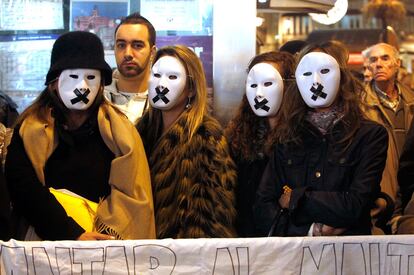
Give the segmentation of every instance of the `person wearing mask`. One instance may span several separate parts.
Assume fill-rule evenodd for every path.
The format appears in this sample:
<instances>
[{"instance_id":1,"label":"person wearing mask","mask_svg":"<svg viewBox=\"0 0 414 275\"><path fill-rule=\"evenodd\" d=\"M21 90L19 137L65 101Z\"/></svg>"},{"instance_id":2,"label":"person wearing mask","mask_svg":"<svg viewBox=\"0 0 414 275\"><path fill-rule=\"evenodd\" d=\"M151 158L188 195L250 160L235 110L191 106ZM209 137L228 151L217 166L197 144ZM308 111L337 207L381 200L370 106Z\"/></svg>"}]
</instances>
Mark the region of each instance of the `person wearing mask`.
<instances>
[{"instance_id":1,"label":"person wearing mask","mask_svg":"<svg viewBox=\"0 0 414 275\"><path fill-rule=\"evenodd\" d=\"M207 114L206 109L207 96L206 91L206 81L201 62L192 50L184 46L179 45L161 48L157 51L152 68L149 84L149 94L150 108L139 121L137 127L143 138L151 171L154 201L157 238L190 238L235 237L234 223L236 215L234 194L236 179L235 165L230 156L228 146L222 130L218 122Z\"/></svg>"},{"instance_id":2,"label":"person wearing mask","mask_svg":"<svg viewBox=\"0 0 414 275\"><path fill-rule=\"evenodd\" d=\"M152 24L144 17L137 13L133 13L122 20L115 30L115 44L114 49L117 66L117 70L113 73L114 76L111 85L105 87L104 95L106 99L119 108L129 119L135 125L148 106L148 81L150 73L151 60L152 60L156 50L155 44L156 38L156 33Z\"/></svg>"},{"instance_id":3,"label":"person wearing mask","mask_svg":"<svg viewBox=\"0 0 414 275\"><path fill-rule=\"evenodd\" d=\"M274 142L274 132L277 131L278 112L283 100L284 92L292 79L294 63L294 59L292 55L286 52L267 52L256 56L249 62L245 91L241 104L235 117L231 120L226 129L226 134L229 144L231 153L238 170L238 181L236 189L236 204L238 213L236 223L236 227L239 237L252 237L256 236L253 219L253 206L256 190L268 159L268 156Z\"/></svg>"},{"instance_id":4,"label":"person wearing mask","mask_svg":"<svg viewBox=\"0 0 414 275\"><path fill-rule=\"evenodd\" d=\"M20 237L29 240L39 239L48 240L95 240L120 239L143 239L155 237L155 230L152 195L149 169L141 139L133 125L115 108L103 99L103 86L111 83L111 69L104 59L104 51L101 41L96 35L89 32L74 31L63 34L55 41L52 51L50 68L46 77L46 87L33 104L28 107L19 118L6 157L5 172L13 208L17 215L24 218L30 226ZM93 230L87 231L72 217L67 214L64 207L51 192L50 188L67 190L79 196L99 204L93 218Z\"/></svg>"},{"instance_id":5,"label":"person wearing mask","mask_svg":"<svg viewBox=\"0 0 414 275\"><path fill-rule=\"evenodd\" d=\"M388 138L386 130L381 125L364 119L360 107L358 94L363 88L350 72L343 57L336 55L341 54L334 43L328 42L320 45L314 44L309 45L302 50L298 58L299 62L295 70L296 83L286 92L284 102L280 110L281 116L276 137L277 142L258 188L254 209L256 225L260 228L262 235L297 236L311 236L362 235L371 233L370 209L380 192L380 181L385 162Z\"/></svg>"}]
</instances>

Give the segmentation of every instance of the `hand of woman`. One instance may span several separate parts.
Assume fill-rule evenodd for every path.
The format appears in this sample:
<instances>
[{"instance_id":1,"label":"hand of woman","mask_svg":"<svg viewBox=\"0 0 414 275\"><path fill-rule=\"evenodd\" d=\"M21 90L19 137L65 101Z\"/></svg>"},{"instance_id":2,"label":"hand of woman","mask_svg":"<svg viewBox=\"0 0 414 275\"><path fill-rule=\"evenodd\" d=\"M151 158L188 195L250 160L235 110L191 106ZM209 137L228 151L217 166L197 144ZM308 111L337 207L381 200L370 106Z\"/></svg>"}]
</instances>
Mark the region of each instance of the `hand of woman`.
<instances>
[{"instance_id":1,"label":"hand of woman","mask_svg":"<svg viewBox=\"0 0 414 275\"><path fill-rule=\"evenodd\" d=\"M116 239L112 236L95 232L84 232L79 236L77 240L85 241L94 240L112 240Z\"/></svg>"},{"instance_id":2,"label":"hand of woman","mask_svg":"<svg viewBox=\"0 0 414 275\"><path fill-rule=\"evenodd\" d=\"M325 236L336 236L340 235L346 231L346 228L337 228L329 226L324 224L322 227L322 235Z\"/></svg>"},{"instance_id":3,"label":"hand of woman","mask_svg":"<svg viewBox=\"0 0 414 275\"><path fill-rule=\"evenodd\" d=\"M291 192L286 192L288 193L283 193L279 199L279 201L278 201L281 207L286 209L290 207L289 206L291 196Z\"/></svg>"},{"instance_id":4,"label":"hand of woman","mask_svg":"<svg viewBox=\"0 0 414 275\"><path fill-rule=\"evenodd\" d=\"M377 198L375 202L375 204L374 208L371 209L371 217L377 217L377 216L385 211L387 207L387 201L385 199L381 198Z\"/></svg>"},{"instance_id":5,"label":"hand of woman","mask_svg":"<svg viewBox=\"0 0 414 275\"><path fill-rule=\"evenodd\" d=\"M320 223L316 223L314 226L312 235L315 236L337 236L343 234L346 230L346 228L339 228L331 227L331 226Z\"/></svg>"}]
</instances>

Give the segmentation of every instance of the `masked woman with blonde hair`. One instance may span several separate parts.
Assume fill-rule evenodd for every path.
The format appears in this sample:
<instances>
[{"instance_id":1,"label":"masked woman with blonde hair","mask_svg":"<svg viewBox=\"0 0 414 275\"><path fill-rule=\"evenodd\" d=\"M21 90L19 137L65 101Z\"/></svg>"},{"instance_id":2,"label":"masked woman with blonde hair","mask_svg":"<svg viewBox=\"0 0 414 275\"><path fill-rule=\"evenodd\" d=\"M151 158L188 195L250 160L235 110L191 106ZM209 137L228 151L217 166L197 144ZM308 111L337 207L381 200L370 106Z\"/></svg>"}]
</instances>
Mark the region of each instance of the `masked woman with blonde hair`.
<instances>
[{"instance_id":1,"label":"masked woman with blonde hair","mask_svg":"<svg viewBox=\"0 0 414 275\"><path fill-rule=\"evenodd\" d=\"M149 94L150 108L144 115L137 126L143 138L150 166L154 199L157 237L164 238L235 237L234 227L235 212L234 205L234 192L236 177L234 164L229 155L227 143L219 123L206 113L206 80L200 60L193 51L184 46L171 46L162 48L156 53L150 77Z\"/></svg>"}]
</instances>

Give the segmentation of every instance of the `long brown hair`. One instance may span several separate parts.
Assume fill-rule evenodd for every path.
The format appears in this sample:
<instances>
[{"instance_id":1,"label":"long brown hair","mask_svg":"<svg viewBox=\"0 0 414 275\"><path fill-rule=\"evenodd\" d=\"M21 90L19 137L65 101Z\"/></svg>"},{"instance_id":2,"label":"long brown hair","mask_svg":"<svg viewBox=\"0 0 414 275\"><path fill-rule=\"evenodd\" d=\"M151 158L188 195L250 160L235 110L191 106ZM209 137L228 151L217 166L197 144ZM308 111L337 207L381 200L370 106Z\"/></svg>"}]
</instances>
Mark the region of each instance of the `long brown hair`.
<instances>
[{"instance_id":1,"label":"long brown hair","mask_svg":"<svg viewBox=\"0 0 414 275\"><path fill-rule=\"evenodd\" d=\"M306 46L300 53L297 60L298 63L303 56L311 52L318 51L328 54L334 57L338 63L340 68L340 85L337 97L335 103L341 106L344 116L341 121L344 125L346 133L337 143L345 145L345 149L351 143L354 135L359 128L363 117L360 107L360 96L364 89L361 83L355 78L347 67L347 52L345 51L335 43L329 41L321 44L311 44ZM305 121L305 116L310 109L303 100L296 84L290 86L283 104L280 111L281 115L280 119L279 130L276 134L275 137L279 143L289 143L287 142L301 143L302 141L300 134L300 130L303 126Z\"/></svg>"},{"instance_id":2,"label":"long brown hair","mask_svg":"<svg viewBox=\"0 0 414 275\"><path fill-rule=\"evenodd\" d=\"M268 154L269 151L274 142L274 132L277 131L277 127L270 132L270 126L268 121L269 117L259 117L253 112L244 92L241 103L235 116L229 123L225 131L233 156L238 159L254 160L261 157L261 153ZM273 51L257 55L249 62L247 73L251 70L253 66L259 63L264 63L277 64L279 68L279 72L284 80L285 92L287 87L291 81L288 80L292 78L294 64L295 62L293 57L290 53L284 52L277 52Z\"/></svg>"},{"instance_id":3,"label":"long brown hair","mask_svg":"<svg viewBox=\"0 0 414 275\"><path fill-rule=\"evenodd\" d=\"M200 60L194 52L186 46L180 45L175 46L167 46L162 48L157 51L153 62L154 65L157 60L164 56L171 56L177 58L181 62L185 69L187 74L187 82L185 88L191 93L192 91L194 95L191 99L191 107L183 112L188 112L189 121L187 121L189 133L187 133L190 140L201 124L206 113L207 101L207 86L204 71ZM137 127L139 130L141 135L147 140L153 140L160 137L162 129L162 114L161 110L149 106L148 110L148 114L144 115ZM143 129L144 125L148 129Z\"/></svg>"}]
</instances>

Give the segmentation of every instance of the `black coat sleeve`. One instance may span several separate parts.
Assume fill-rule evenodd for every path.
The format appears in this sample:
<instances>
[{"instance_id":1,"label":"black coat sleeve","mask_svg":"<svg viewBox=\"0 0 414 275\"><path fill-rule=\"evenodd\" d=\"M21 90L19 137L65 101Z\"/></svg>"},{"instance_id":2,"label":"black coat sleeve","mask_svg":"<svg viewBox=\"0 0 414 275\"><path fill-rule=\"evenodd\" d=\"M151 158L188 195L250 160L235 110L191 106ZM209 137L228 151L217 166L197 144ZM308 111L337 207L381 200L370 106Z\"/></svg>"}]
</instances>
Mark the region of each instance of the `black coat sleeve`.
<instances>
[{"instance_id":1,"label":"black coat sleeve","mask_svg":"<svg viewBox=\"0 0 414 275\"><path fill-rule=\"evenodd\" d=\"M280 176L282 175L282 171L279 169L277 170L276 160L275 156L277 153L277 148L271 155L261 178L260 183L256 192L256 196L255 201L253 208L255 228L257 233L261 236L267 236L272 224L273 220L280 208L278 203L278 199L282 193L282 189L279 183L281 182Z\"/></svg>"},{"instance_id":2,"label":"black coat sleeve","mask_svg":"<svg viewBox=\"0 0 414 275\"><path fill-rule=\"evenodd\" d=\"M23 216L35 229L36 233L44 240L75 240L84 232L83 228L67 215L64 209L49 191L49 189L41 184L37 177L34 169L25 151L23 142L19 134L18 129L15 129L11 142L8 148L8 153L6 158L5 173L12 203L13 208L19 216Z\"/></svg>"},{"instance_id":3,"label":"black coat sleeve","mask_svg":"<svg viewBox=\"0 0 414 275\"><path fill-rule=\"evenodd\" d=\"M11 234L10 205L9 197L4 176L1 170L0 171L0 240L6 241L10 239L11 235Z\"/></svg>"},{"instance_id":4,"label":"black coat sleeve","mask_svg":"<svg viewBox=\"0 0 414 275\"><path fill-rule=\"evenodd\" d=\"M305 187L293 189L289 207L291 211L291 216L296 224L318 222L339 228L354 225L359 222L362 212L369 212L372 203L376 196L380 191L380 183L387 155L388 141L388 135L384 127L377 125L369 130L364 137L359 140L361 148L360 157L357 165L354 169L353 175L350 172L351 179L350 184L345 190L339 191L333 191L313 190ZM343 179L330 179L334 185L336 181L340 181Z\"/></svg>"},{"instance_id":5,"label":"black coat sleeve","mask_svg":"<svg viewBox=\"0 0 414 275\"><path fill-rule=\"evenodd\" d=\"M403 210L411 198L414 190L414 124L414 120L411 124L409 131L407 135L405 144L399 161L398 182L400 189L402 204Z\"/></svg>"}]
</instances>

